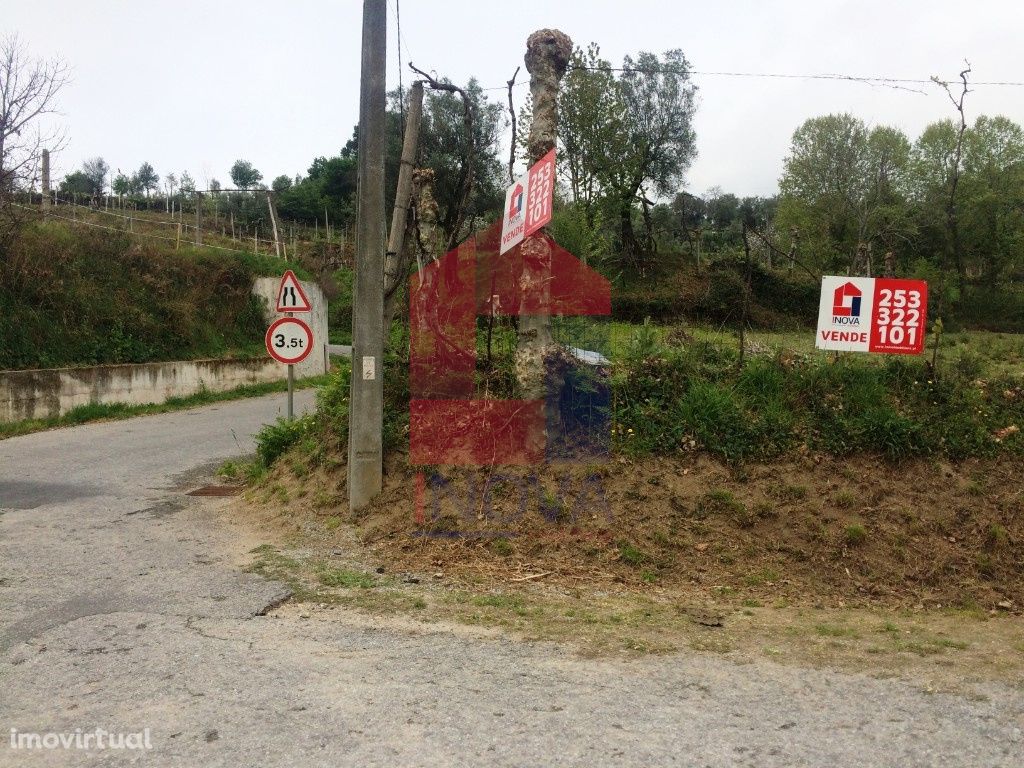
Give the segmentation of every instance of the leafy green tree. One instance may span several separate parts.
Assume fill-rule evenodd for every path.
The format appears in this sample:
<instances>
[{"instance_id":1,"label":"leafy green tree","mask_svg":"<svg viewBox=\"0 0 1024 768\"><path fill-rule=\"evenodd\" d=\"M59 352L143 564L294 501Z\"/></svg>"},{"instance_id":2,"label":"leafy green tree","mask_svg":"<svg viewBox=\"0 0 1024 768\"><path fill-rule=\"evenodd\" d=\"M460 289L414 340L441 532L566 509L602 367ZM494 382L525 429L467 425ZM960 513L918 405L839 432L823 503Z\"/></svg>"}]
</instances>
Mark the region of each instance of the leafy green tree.
<instances>
[{"instance_id":1,"label":"leafy green tree","mask_svg":"<svg viewBox=\"0 0 1024 768\"><path fill-rule=\"evenodd\" d=\"M498 215L503 203L507 176L504 163L498 156L500 138L505 125L504 108L500 103L489 101L476 80L472 78L463 88L468 98L472 116L472 133L468 138L465 130L463 101L459 95L451 92L428 90L424 97L423 119L420 131L420 167L434 169L434 197L438 204L440 226L450 243L456 243L473 231L490 223L490 219ZM401 151L401 142L397 140L388 144L389 159L387 164L393 177L388 182L389 197L393 197ZM472 189L463 211L463 191L467 156L472 158ZM401 136L400 129L392 134L397 138Z\"/></svg>"},{"instance_id":2,"label":"leafy green tree","mask_svg":"<svg viewBox=\"0 0 1024 768\"><path fill-rule=\"evenodd\" d=\"M620 163L611 167L611 186L619 198L623 246L626 253L638 253L630 217L626 209L645 188L657 195L667 195L677 190L696 154L696 138L691 123L696 109L696 87L690 80L690 65L680 49L666 51L662 58L648 52L640 52L636 58L625 56L620 82L623 102L626 109L626 145L619 147L623 152Z\"/></svg>"},{"instance_id":3,"label":"leafy green tree","mask_svg":"<svg viewBox=\"0 0 1024 768\"><path fill-rule=\"evenodd\" d=\"M271 186L272 190L276 193L280 193L283 192L291 187L293 183L291 177L284 175L280 175L272 181Z\"/></svg>"},{"instance_id":4,"label":"leafy green tree","mask_svg":"<svg viewBox=\"0 0 1024 768\"><path fill-rule=\"evenodd\" d=\"M196 191L196 184L194 178L186 171L182 171L179 183L179 191L182 196L190 197L194 195Z\"/></svg>"},{"instance_id":5,"label":"leafy green tree","mask_svg":"<svg viewBox=\"0 0 1024 768\"><path fill-rule=\"evenodd\" d=\"M58 189L60 193L67 195L92 195L94 191L93 180L82 171L76 171L65 176Z\"/></svg>"},{"instance_id":6,"label":"leafy green tree","mask_svg":"<svg viewBox=\"0 0 1024 768\"><path fill-rule=\"evenodd\" d=\"M604 185L610 163L609 148L625 142L622 117L625 110L619 85L609 61L601 58L599 46L592 42L585 51L579 48L573 52L569 69L560 85L558 139L560 143L558 169L561 176L567 181L572 201L582 206L591 225L598 205L605 192Z\"/></svg>"},{"instance_id":7,"label":"leafy green tree","mask_svg":"<svg viewBox=\"0 0 1024 768\"><path fill-rule=\"evenodd\" d=\"M731 193L719 193L708 197L706 201L707 216L709 224L718 229L725 229L731 226L733 222L738 221L740 201L738 197Z\"/></svg>"},{"instance_id":8,"label":"leafy green tree","mask_svg":"<svg viewBox=\"0 0 1024 768\"><path fill-rule=\"evenodd\" d=\"M594 45L585 52L578 49L561 98L561 113L565 116L563 146L573 196L590 206L598 196L618 223L618 237L625 259L638 266L653 245L652 221L646 199L675 193L696 154L695 135L691 124L696 107L696 86L690 81L690 66L681 50L670 50L660 57L647 51L624 58L621 76L616 78ZM645 242L638 240L634 225L635 207L644 203Z\"/></svg>"},{"instance_id":9,"label":"leafy green tree","mask_svg":"<svg viewBox=\"0 0 1024 768\"><path fill-rule=\"evenodd\" d=\"M111 168L102 157L97 156L84 161L82 165L82 173L89 179L92 189L92 194L103 194L106 187L106 178Z\"/></svg>"},{"instance_id":10,"label":"leafy green tree","mask_svg":"<svg viewBox=\"0 0 1024 768\"><path fill-rule=\"evenodd\" d=\"M111 184L113 193L119 196L123 196L129 194L131 191L131 180L127 176L120 172L113 178L112 185Z\"/></svg>"},{"instance_id":11,"label":"leafy green tree","mask_svg":"<svg viewBox=\"0 0 1024 768\"><path fill-rule=\"evenodd\" d=\"M234 185L240 189L251 189L257 187L262 180L264 176L248 161L240 159L235 161L230 170L230 176Z\"/></svg>"},{"instance_id":12,"label":"leafy green tree","mask_svg":"<svg viewBox=\"0 0 1024 768\"><path fill-rule=\"evenodd\" d=\"M968 257L977 263L991 288L995 288L1011 269L1024 263L1024 150L1024 132L1019 125L1002 116L989 117L980 116L965 135L964 162L960 207L962 212L964 246Z\"/></svg>"},{"instance_id":13,"label":"leafy green tree","mask_svg":"<svg viewBox=\"0 0 1024 768\"><path fill-rule=\"evenodd\" d=\"M138 193L145 193L148 198L151 191L157 190L160 178L151 164L144 161L133 176L132 181L133 192Z\"/></svg>"},{"instance_id":14,"label":"leafy green tree","mask_svg":"<svg viewBox=\"0 0 1024 768\"><path fill-rule=\"evenodd\" d=\"M909 182L910 146L907 137L896 129L883 126L868 130L863 121L849 114L833 114L807 120L794 132L790 152L784 162L784 173L780 181L779 230L797 232L808 261L820 268L865 270L870 262L873 246L890 249L907 243L912 232L906 198Z\"/></svg>"}]
</instances>

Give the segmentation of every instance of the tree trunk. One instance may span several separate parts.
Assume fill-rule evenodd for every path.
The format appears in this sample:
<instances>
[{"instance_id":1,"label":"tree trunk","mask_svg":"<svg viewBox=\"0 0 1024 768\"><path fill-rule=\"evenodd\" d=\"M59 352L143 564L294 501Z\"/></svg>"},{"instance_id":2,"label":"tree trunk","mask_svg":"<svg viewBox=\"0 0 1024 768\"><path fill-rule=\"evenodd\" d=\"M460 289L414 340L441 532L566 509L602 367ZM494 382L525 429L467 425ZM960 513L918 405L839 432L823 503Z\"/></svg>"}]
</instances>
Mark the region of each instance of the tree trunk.
<instances>
[{"instance_id":1,"label":"tree trunk","mask_svg":"<svg viewBox=\"0 0 1024 768\"><path fill-rule=\"evenodd\" d=\"M641 250L640 245L636 238L632 220L632 196L620 200L620 236L623 255L626 261L634 266L639 266L641 262Z\"/></svg>"},{"instance_id":2,"label":"tree trunk","mask_svg":"<svg viewBox=\"0 0 1024 768\"><path fill-rule=\"evenodd\" d=\"M531 95L533 102L533 114L528 141L528 162L531 166L555 147L557 131L557 96L559 83L566 70L572 51L572 40L559 30L543 29L529 35L525 60L526 67L531 76ZM516 357L516 374L522 397L528 400L545 400L547 428L540 438L546 442L548 433L559 431L558 401L563 382L559 374L547 375L545 361L546 353L553 345L550 316L547 312L540 315L530 315L519 312ZM551 250L542 230L526 239L520 247L522 262L521 284L525 293L541 294L539 302L531 301L531 305L548 308L550 300Z\"/></svg>"}]
</instances>

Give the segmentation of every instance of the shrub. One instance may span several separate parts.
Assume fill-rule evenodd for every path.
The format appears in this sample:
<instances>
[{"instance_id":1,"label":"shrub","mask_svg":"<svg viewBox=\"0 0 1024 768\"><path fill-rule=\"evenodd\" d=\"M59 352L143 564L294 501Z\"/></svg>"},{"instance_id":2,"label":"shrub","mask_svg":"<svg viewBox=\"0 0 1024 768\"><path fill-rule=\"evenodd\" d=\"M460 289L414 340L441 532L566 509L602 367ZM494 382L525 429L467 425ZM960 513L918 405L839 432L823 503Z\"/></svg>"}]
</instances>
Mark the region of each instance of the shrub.
<instances>
[{"instance_id":1,"label":"shrub","mask_svg":"<svg viewBox=\"0 0 1024 768\"><path fill-rule=\"evenodd\" d=\"M292 421L281 418L276 423L264 426L255 437L257 459L262 466L267 467L271 466L277 458L285 453L302 439L313 427L315 416L308 414Z\"/></svg>"}]
</instances>

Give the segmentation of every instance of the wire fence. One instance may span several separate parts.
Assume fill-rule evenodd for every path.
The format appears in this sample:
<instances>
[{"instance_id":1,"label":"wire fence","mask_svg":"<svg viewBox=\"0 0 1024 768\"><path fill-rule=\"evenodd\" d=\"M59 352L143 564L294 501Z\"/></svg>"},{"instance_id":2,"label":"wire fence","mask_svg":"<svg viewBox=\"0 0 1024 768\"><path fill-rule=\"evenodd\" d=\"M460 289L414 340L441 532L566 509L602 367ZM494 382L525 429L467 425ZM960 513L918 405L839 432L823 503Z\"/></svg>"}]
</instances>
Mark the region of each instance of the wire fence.
<instances>
[{"instance_id":1,"label":"wire fence","mask_svg":"<svg viewBox=\"0 0 1024 768\"><path fill-rule=\"evenodd\" d=\"M279 240L262 237L259 226L246 226L235 222L231 211L226 215L216 210L208 211L203 206L199 227L185 218L195 219L183 211L180 202L176 212L168 204L170 220L161 217L164 213L154 208L140 210L116 207L117 197L104 195L105 202L102 206L96 202L97 198L90 198L92 204L84 205L60 194L51 193L51 208L46 212L41 194L33 193L23 196L27 203L10 202L13 207L58 220L93 228L124 233L136 237L175 243L176 249L182 245L234 252L278 253L287 260L298 252L299 246L318 241L337 245L343 249L348 245L350 234L348 228L342 228L340 232L332 227L309 226L301 222L279 220ZM150 226L171 228L175 234L156 234L143 229ZM228 240L239 245L224 245L209 240ZM202 226L212 218L214 226Z\"/></svg>"}]
</instances>

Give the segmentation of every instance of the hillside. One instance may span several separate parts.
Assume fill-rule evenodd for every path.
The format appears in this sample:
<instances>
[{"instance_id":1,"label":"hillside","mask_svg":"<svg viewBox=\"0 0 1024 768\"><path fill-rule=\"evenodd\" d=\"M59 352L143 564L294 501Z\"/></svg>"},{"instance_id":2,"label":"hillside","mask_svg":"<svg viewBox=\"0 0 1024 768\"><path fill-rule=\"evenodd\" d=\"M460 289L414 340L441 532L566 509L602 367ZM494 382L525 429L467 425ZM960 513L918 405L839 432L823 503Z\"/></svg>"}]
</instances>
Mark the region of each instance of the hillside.
<instances>
[{"instance_id":1,"label":"hillside","mask_svg":"<svg viewBox=\"0 0 1024 768\"><path fill-rule=\"evenodd\" d=\"M289 265L275 257L237 251L181 246L119 231L59 221L26 223L4 246L0 266L0 316L4 317L7 331L0 340L0 369L51 367L261 354L264 323L261 305L250 293L253 280L259 276L281 274Z\"/></svg>"}]
</instances>

